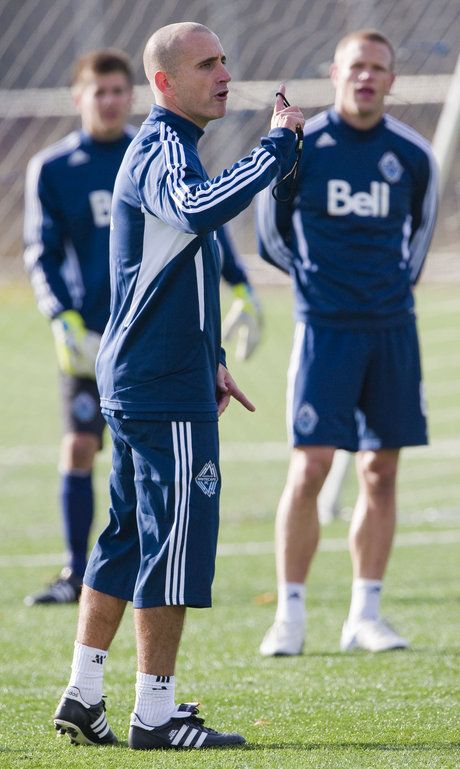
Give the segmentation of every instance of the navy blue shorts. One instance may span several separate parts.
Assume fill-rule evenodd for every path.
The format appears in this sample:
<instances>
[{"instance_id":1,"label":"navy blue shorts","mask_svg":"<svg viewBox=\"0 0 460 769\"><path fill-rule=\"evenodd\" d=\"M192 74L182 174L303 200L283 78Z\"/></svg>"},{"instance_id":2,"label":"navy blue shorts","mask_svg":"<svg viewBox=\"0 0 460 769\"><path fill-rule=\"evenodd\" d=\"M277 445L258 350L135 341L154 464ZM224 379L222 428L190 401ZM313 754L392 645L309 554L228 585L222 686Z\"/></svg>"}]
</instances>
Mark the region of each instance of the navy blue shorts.
<instances>
[{"instance_id":1,"label":"navy blue shorts","mask_svg":"<svg viewBox=\"0 0 460 769\"><path fill-rule=\"evenodd\" d=\"M110 478L110 521L92 550L83 583L99 591L129 601L137 608L177 605L207 607L211 605L211 587L214 575L219 521L219 499L221 483L219 468L218 422L161 422L133 420L106 415L113 442L112 472Z\"/></svg>"},{"instance_id":2,"label":"navy blue shorts","mask_svg":"<svg viewBox=\"0 0 460 769\"><path fill-rule=\"evenodd\" d=\"M100 440L100 444L102 447L102 439L106 424L105 420L101 413L99 392L95 380L67 375L61 372L59 377L62 411L63 432L68 433L79 433L86 432L96 435Z\"/></svg>"},{"instance_id":3,"label":"navy blue shorts","mask_svg":"<svg viewBox=\"0 0 460 769\"><path fill-rule=\"evenodd\" d=\"M297 323L288 375L287 408L287 424L293 446L312 445L323 445L346 449L351 451L389 449L412 445L425 445L428 441L419 348L415 321L406 325L369 331L347 330Z\"/></svg>"}]
</instances>

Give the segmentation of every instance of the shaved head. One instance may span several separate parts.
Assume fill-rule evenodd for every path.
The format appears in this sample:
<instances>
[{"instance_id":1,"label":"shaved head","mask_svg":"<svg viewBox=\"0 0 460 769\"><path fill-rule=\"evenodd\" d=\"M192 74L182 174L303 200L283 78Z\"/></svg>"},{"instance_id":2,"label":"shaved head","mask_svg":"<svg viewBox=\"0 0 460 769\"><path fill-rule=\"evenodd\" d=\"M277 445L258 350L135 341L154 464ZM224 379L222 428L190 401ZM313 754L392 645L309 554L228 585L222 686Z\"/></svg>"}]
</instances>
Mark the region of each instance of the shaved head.
<instances>
[{"instance_id":1,"label":"shaved head","mask_svg":"<svg viewBox=\"0 0 460 769\"><path fill-rule=\"evenodd\" d=\"M149 39L145 47L143 57L144 68L147 78L152 85L153 83L153 77L156 71L160 70L172 75L176 74L178 65L180 61L184 43L192 33L207 33L216 37L214 33L208 28L201 24L193 22L182 22L164 26L155 32Z\"/></svg>"},{"instance_id":2,"label":"shaved head","mask_svg":"<svg viewBox=\"0 0 460 769\"><path fill-rule=\"evenodd\" d=\"M209 121L223 117L225 113L229 82L232 78L226 67L226 57L218 36L207 27L201 24L192 22L182 22L165 26L157 30L147 42L144 52L144 66L157 106L167 109L193 122L203 129Z\"/></svg>"}]
</instances>

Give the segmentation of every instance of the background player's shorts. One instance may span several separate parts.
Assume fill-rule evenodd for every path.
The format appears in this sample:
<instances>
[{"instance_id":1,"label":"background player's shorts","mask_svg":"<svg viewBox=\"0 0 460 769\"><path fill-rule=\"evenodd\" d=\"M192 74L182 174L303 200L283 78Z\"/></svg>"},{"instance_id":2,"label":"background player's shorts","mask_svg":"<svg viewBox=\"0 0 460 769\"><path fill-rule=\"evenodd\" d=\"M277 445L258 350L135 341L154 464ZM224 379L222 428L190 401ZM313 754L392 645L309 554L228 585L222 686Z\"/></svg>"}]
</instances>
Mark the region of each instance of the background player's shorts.
<instances>
[{"instance_id":1,"label":"background player's shorts","mask_svg":"<svg viewBox=\"0 0 460 769\"><path fill-rule=\"evenodd\" d=\"M419 350L415 320L406 325L390 328L367 331L333 328L297 323L288 375L287 418L288 429L294 446L309 445L326 445L353 451L397 448L410 445L425 445L428 441Z\"/></svg>"},{"instance_id":2,"label":"background player's shorts","mask_svg":"<svg viewBox=\"0 0 460 769\"><path fill-rule=\"evenodd\" d=\"M96 382L91 379L72 376L60 373L60 386L63 429L65 433L80 433L85 432L95 434L99 439L102 448L102 438L106 423L100 411L100 398Z\"/></svg>"},{"instance_id":3,"label":"background player's shorts","mask_svg":"<svg viewBox=\"0 0 460 769\"><path fill-rule=\"evenodd\" d=\"M219 519L220 474L219 470L217 422L155 422L120 418L120 411L114 416L106 416L113 440L112 472L110 478L110 522L93 549L84 577L85 584L97 590L122 599L132 601L136 608L176 605L206 607L211 605L211 587L214 575Z\"/></svg>"}]
</instances>

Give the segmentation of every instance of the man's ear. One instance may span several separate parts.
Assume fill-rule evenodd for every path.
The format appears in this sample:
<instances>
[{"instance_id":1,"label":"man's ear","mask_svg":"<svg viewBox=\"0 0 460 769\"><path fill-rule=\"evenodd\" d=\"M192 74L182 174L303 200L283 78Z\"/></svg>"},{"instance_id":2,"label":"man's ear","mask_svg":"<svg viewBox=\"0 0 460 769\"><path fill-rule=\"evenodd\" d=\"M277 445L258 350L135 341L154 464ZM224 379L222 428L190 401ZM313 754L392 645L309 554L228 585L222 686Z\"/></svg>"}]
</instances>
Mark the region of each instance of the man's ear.
<instances>
[{"instance_id":1,"label":"man's ear","mask_svg":"<svg viewBox=\"0 0 460 769\"><path fill-rule=\"evenodd\" d=\"M157 71L154 75L154 85L162 94L167 95L171 92L172 86L168 77L167 73L163 71Z\"/></svg>"},{"instance_id":2,"label":"man's ear","mask_svg":"<svg viewBox=\"0 0 460 769\"><path fill-rule=\"evenodd\" d=\"M394 74L392 74L390 80L389 84L386 91L386 95L390 93L396 77Z\"/></svg>"},{"instance_id":3,"label":"man's ear","mask_svg":"<svg viewBox=\"0 0 460 769\"><path fill-rule=\"evenodd\" d=\"M73 103L77 111L80 112L81 96L82 90L81 86L76 85L78 86L73 86L71 89L71 95Z\"/></svg>"},{"instance_id":4,"label":"man's ear","mask_svg":"<svg viewBox=\"0 0 460 769\"><path fill-rule=\"evenodd\" d=\"M336 85L337 67L337 66L335 62L334 62L330 65L329 72L329 76L332 83L335 89Z\"/></svg>"}]
</instances>

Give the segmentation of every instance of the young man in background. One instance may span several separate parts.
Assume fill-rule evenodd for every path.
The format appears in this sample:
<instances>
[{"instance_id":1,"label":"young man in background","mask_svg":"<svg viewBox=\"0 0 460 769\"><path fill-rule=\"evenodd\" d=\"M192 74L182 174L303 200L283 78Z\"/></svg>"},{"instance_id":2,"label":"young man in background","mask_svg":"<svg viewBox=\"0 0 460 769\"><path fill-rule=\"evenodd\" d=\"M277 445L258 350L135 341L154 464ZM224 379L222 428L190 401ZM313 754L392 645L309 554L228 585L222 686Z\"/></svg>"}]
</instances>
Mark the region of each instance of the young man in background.
<instances>
[{"instance_id":1,"label":"young man in background","mask_svg":"<svg viewBox=\"0 0 460 769\"><path fill-rule=\"evenodd\" d=\"M359 494L352 518L349 541L353 570L352 598L348 617L343 627L340 646L343 651L359 647L373 652L407 647L409 643L381 618L380 605L382 584L392 545L396 521L396 480L400 447L427 444L427 430L413 291L428 250L436 216L437 176L428 142L410 127L384 114L384 101L394 81L394 50L388 39L376 30L359 30L346 36L337 45L331 76L336 94L334 108L306 121L301 165L294 202L276 202L268 188L259 195L258 228L261 256L293 276L297 322L288 377L287 420L293 446L287 480L278 507L276 522L276 558L278 605L274 623L262 641L260 652L265 656L301 654L306 630L305 583L319 540L317 499L337 447L357 452Z\"/></svg>"},{"instance_id":2,"label":"young man in background","mask_svg":"<svg viewBox=\"0 0 460 769\"><path fill-rule=\"evenodd\" d=\"M60 484L59 494L61 515L69 561L55 581L39 593L25 597L26 604L66 603L78 601L87 560L88 540L94 513L93 468L96 455L101 448L105 421L101 415L94 366L101 336L109 317L110 289L108 256L112 192L119 167L135 131L127 122L133 95L133 73L128 56L115 49L103 49L84 55L76 61L72 81L73 100L81 118L81 128L34 156L27 169L25 201L25 261L40 311L50 319L55 342L59 372L63 430L59 458Z\"/></svg>"}]
</instances>

